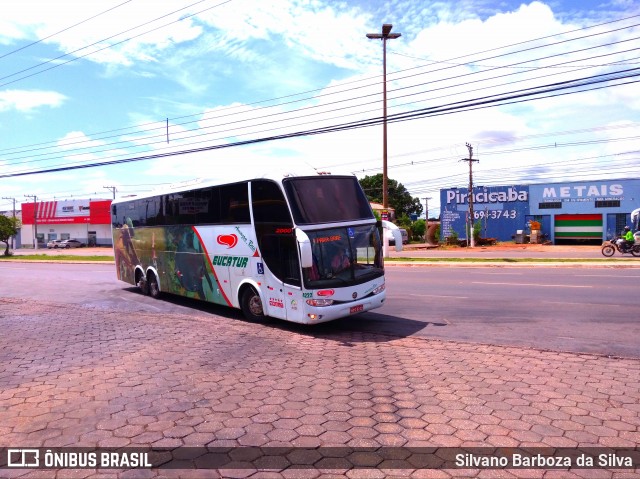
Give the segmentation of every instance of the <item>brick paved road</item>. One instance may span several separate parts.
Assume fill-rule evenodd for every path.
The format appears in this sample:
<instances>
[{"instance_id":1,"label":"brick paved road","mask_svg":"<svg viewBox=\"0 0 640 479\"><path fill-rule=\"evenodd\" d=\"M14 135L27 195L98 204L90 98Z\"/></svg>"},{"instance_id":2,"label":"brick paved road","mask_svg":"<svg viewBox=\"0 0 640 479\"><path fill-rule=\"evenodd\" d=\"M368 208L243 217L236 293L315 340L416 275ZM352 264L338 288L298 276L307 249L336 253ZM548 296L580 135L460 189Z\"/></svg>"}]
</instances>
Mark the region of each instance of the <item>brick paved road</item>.
<instances>
[{"instance_id":1,"label":"brick paved road","mask_svg":"<svg viewBox=\"0 0 640 479\"><path fill-rule=\"evenodd\" d=\"M640 361L506 347L496 347L359 333L332 332L330 326L314 329L280 323L264 326L195 311L189 315L136 313L0 298L0 447L119 446L351 446L543 446L564 447L587 446L636 447L640 442ZM195 477L544 477L639 477L637 469L552 471L535 470L324 470L308 469L283 471L219 470L184 471L168 470L79 470L55 471L0 470L1 477Z\"/></svg>"}]
</instances>

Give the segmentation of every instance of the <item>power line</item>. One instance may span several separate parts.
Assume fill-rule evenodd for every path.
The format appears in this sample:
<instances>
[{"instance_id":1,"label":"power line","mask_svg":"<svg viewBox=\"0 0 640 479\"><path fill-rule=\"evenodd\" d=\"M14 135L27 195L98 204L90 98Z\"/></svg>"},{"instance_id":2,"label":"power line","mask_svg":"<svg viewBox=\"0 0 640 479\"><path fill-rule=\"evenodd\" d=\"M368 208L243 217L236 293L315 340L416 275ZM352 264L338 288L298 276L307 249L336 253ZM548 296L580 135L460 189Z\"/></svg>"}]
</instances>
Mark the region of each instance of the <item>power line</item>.
<instances>
[{"instance_id":1,"label":"power line","mask_svg":"<svg viewBox=\"0 0 640 479\"><path fill-rule=\"evenodd\" d=\"M77 153L65 153L64 155L57 157L48 157L43 160L33 159L35 157L48 155L48 153L44 153L35 155L31 154L28 156L29 160L22 162L14 161L21 158L21 157L11 159L12 164L29 163L33 163L41 161L47 161L58 158L82 155L85 154L80 152L85 149L92 149L91 153L98 153L107 152L111 150L110 148L106 148L97 150L92 147L76 149ZM262 118L266 118L288 114L290 112L278 112L256 117L246 120L229 121L196 129L191 132L195 131L214 128L218 126L230 126L236 123L242 123L255 120ZM598 77L610 76L616 74L637 70L638 69L629 69L616 72L571 80L571 82L588 81L591 79ZM156 144L165 142L165 134L163 133L157 135L145 137L146 139L157 138ZM197 135L181 136L177 138L182 140L199 136L207 136L207 133ZM311 106L292 111L293 113L318 108L318 106ZM325 114L325 112L319 112L308 115L299 115L292 120L307 116L311 116ZM237 128L229 128L216 133L228 132L246 128L248 127L241 127ZM253 126L268 125L276 122L275 120L251 125ZM118 145L129 142L126 140L116 142L105 145L105 146L114 145ZM320 106L325 107L341 103L341 101L326 104ZM263 130L256 132L251 132L252 134L273 131L274 129L269 130ZM148 143L144 145L137 145L137 148L141 148L145 146L149 146L155 143ZM225 139L225 136L212 139L210 141ZM341 115L343 116L332 117L333 119L338 118L343 118L350 115ZM249 134L251 133L242 133L239 135L237 134L233 136L240 136ZM569 82L562 82L554 84L550 84L551 86ZM274 130L276 130L285 128L286 127L280 126ZM516 90L516 92L521 91L532 90L531 89ZM348 106L342 109L345 109L353 108ZM338 111L338 108L334 108L332 111ZM278 124L280 125L282 120L278 120ZM369 112L378 110L369 110ZM294 125L295 126L299 126L302 124ZM372 95L364 95L368 96ZM364 97L356 97L360 98Z\"/></svg>"},{"instance_id":2,"label":"power line","mask_svg":"<svg viewBox=\"0 0 640 479\"><path fill-rule=\"evenodd\" d=\"M532 88L504 96L494 95L471 102L458 102L452 105L422 109L400 114L389 115L387 121L393 122L406 121L414 119L482 108L518 102L569 94L568 92L549 94L557 91L610 81L610 78L597 78L607 75L595 75L590 82L584 82L582 78L577 84L575 80L543 87L539 92ZM380 124L382 118L369 119L273 136L241 141L219 145L191 149L175 152L155 154L110 161L104 161L64 167L46 168L37 170L17 172L1 175L0 178L20 176L102 166L154 159L188 153L207 151L296 137L322 134L372 126ZM584 90L578 90L570 93L589 91L603 87ZM640 73L629 73L628 76L633 77L640 75ZM531 98L542 94L550 95Z\"/></svg>"},{"instance_id":3,"label":"power line","mask_svg":"<svg viewBox=\"0 0 640 479\"><path fill-rule=\"evenodd\" d=\"M549 38L556 37L579 31L587 30L595 27L623 21L635 18L640 15L628 17L622 19L603 23L596 25L585 27L568 32L564 32L559 34L550 35L548 36L526 41L513 44L502 47L499 47L481 52L479 54L493 51L519 45L533 42ZM162 122L153 122L145 125L139 125L142 126L148 126L152 125L157 124L159 125L156 129L164 129L164 121ZM294 100L297 102L328 95L329 94L319 95L313 97L309 97L297 100ZM114 130L109 131L111 132L105 132L107 133L136 128L138 128L134 126L130 127L126 127L121 129ZM519 50L518 52L540 48L545 48L550 45L544 45L539 47L535 47L523 50ZM510 55L515 52L510 52L503 55L494 56L488 58L496 58L501 56ZM197 114L191 115L175 118L177 119L200 115L202 113ZM254 104L267 102L272 100L262 100L264 101L253 103ZM417 68L423 68L421 67L415 67L405 70L401 70L400 72L409 70ZM372 85L364 85L355 89L364 88ZM474 54L469 54L461 57L456 58L461 58L468 57ZM347 90L343 90L336 93L342 93L353 89L349 89ZM432 73L435 72L433 71L429 72L424 72L420 74ZM357 80L356 82L366 81L367 79L363 80ZM95 141L93 140L84 140L81 142L88 141ZM152 22L151 21L141 25L145 25ZM587 37L578 37L578 39L582 39ZM236 108L238 107L227 107L230 109ZM320 91L318 90L312 90L309 92ZM291 96L291 95L285 97L279 97L282 98L287 98ZM99 135L102 133L91 134L94 135ZM572 41L577 39L573 39L571 40L564 40L567 41ZM606 33L610 33L613 31L603 32ZM267 107L273 107L272 105ZM631 28L629 27L623 27L626 28ZM332 94L337 94L335 93L329 93ZM599 35L603 33L598 33ZM440 70L435 70L436 72ZM394 73L399 73L398 71ZM407 78L406 76L402 78ZM273 106L278 106L277 104ZM191 6L196 4L192 4ZM394 74L392 73L390 76ZM160 125L162 123L162 127ZM7 150L3 150L6 152ZM184 7L187 8L189 7ZM210 7L213 8L215 7ZM158 17L161 18L163 17ZM612 30L615 31L617 30ZM554 45L556 44L551 44ZM85 48L87 47L82 47ZM534 60L529 60L532 61ZM539 67L542 68L544 67ZM348 82L351 83L353 82ZM335 86L338 87L340 86ZM333 88L335 87L330 87Z\"/></svg>"},{"instance_id":4,"label":"power line","mask_svg":"<svg viewBox=\"0 0 640 479\"><path fill-rule=\"evenodd\" d=\"M469 109L484 108L483 104L497 101L513 100L513 98L506 97L503 97L498 100L492 100L489 102L486 100L492 97L498 97L498 95L491 95L493 96L484 97L477 99L468 100L461 102L457 102L438 107L436 108L445 108L439 111L432 109L413 110L412 112L407 112L418 116L415 118L431 116L438 114L447 114L458 111L468 111ZM280 139L298 136L303 136L306 134L317 134L335 131L341 131L344 129L358 128L370 126L378 124L376 118L372 118L344 124L340 125L329 125L325 127L319 127L314 129L288 134L278 135L274 135L270 137L247 140L247 142L241 142L237 144L246 144L261 141L270 141L274 139ZM594 78L595 76L578 79L586 82L582 84L577 83L571 86L567 86L566 88L576 88L595 83L595 81L589 80ZM394 121L405 121L413 118L409 117L398 116ZM622 79L631 76L629 75L616 78L610 78L601 81L613 81ZM533 88L529 89L517 90L515 92L521 92L534 89ZM210 148L205 148L203 149L196 149L193 151L202 151ZM614 72L606 75L614 75L621 72ZM535 95L549 92L539 91ZM110 164L110 162L99 163L102 164ZM513 102L500 103L503 104L509 104ZM232 146L237 146L236 143L229 145ZM245 133L248 134L254 134L257 132ZM265 124L269 124L274 122L266 122ZM589 91L587 90L577 90L580 91ZM297 116L294 120L301 117ZM213 147L210 149L214 149L218 147ZM579 80L571 80L575 82ZM538 89L542 87L534 87ZM332 102L336 104L340 102ZM264 115L268 117L272 115ZM264 133L262 131L256 133ZM519 98L517 95L514 98ZM468 104L461 106L464 103ZM623 72L630 70L623 70ZM558 84L551 84L552 86ZM404 113L400 115L407 115ZM513 94L514 92L508 92ZM301 110L295 110L296 112Z\"/></svg>"},{"instance_id":5,"label":"power line","mask_svg":"<svg viewBox=\"0 0 640 479\"><path fill-rule=\"evenodd\" d=\"M0 59L4 58L38 44L44 41L76 27L107 13L119 8L134 0L127 0L117 5L81 21L74 24L61 30L41 38L37 40L7 53L0 55Z\"/></svg>"},{"instance_id":6,"label":"power line","mask_svg":"<svg viewBox=\"0 0 640 479\"><path fill-rule=\"evenodd\" d=\"M23 80L70 63L85 57L116 46L168 26L185 20L194 16L222 5L230 2L233 0L225 0L218 4L208 8L199 11L193 14L183 16L176 20L133 36L124 40L106 46L85 54L77 56L69 60L59 63L57 63L52 66L31 74L23 76L17 79L0 84L1 87ZM123 31L88 45L46 61L3 77L0 77L0 81L20 74L38 67L46 65L83 50L126 33L162 19L203 2L208 0L200 0L190 5L161 16L137 26Z\"/></svg>"}]
</instances>

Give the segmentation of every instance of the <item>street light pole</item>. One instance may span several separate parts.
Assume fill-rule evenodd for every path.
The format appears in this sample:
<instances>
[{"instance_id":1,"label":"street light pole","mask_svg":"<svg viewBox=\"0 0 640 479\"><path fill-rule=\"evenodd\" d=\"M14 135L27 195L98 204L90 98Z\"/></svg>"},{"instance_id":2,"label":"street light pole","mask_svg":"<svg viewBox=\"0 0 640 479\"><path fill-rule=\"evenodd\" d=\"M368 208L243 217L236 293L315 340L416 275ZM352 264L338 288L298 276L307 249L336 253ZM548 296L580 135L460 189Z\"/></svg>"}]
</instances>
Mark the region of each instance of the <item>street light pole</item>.
<instances>
[{"instance_id":1,"label":"street light pole","mask_svg":"<svg viewBox=\"0 0 640 479\"><path fill-rule=\"evenodd\" d=\"M387 107L386 54L386 41L389 39L395 39L400 37L402 33L390 33L392 28L392 24L382 24L382 33L372 33L366 34L366 37L370 39L381 39L383 43L383 206L386 210L388 207L388 186L387 163Z\"/></svg>"},{"instance_id":2,"label":"street light pole","mask_svg":"<svg viewBox=\"0 0 640 479\"><path fill-rule=\"evenodd\" d=\"M469 153L469 158L465 158L460 161L469 161L469 187L468 189L469 193L468 197L469 205L469 230L468 245L471 247L475 247L475 240L473 236L474 215L473 204L473 184L472 163L480 161L472 158L473 154L473 147L469 143L465 143Z\"/></svg>"},{"instance_id":3,"label":"street light pole","mask_svg":"<svg viewBox=\"0 0 640 479\"><path fill-rule=\"evenodd\" d=\"M426 197L424 198L425 202L425 217L426 221L425 238L425 243L429 243L428 239L429 221L429 217L428 212L429 208L428 207L428 201L433 198L431 197Z\"/></svg>"}]
</instances>

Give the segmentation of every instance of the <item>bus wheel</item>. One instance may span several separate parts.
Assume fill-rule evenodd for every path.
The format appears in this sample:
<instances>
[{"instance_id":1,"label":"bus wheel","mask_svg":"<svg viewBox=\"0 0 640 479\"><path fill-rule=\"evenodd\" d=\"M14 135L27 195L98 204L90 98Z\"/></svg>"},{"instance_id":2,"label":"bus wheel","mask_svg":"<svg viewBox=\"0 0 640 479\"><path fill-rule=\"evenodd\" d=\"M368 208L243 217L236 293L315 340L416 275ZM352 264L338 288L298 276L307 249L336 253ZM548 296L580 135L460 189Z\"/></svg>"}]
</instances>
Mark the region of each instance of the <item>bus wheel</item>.
<instances>
[{"instance_id":1,"label":"bus wheel","mask_svg":"<svg viewBox=\"0 0 640 479\"><path fill-rule=\"evenodd\" d=\"M149 286L147 280L145 279L140 271L136 271L136 284L140 290L143 295L148 295L149 293Z\"/></svg>"},{"instance_id":2,"label":"bus wheel","mask_svg":"<svg viewBox=\"0 0 640 479\"><path fill-rule=\"evenodd\" d=\"M245 318L251 321L259 321L264 319L264 315L262 303L259 295L253 287L248 287L242 292L241 303L241 308Z\"/></svg>"},{"instance_id":3,"label":"bus wheel","mask_svg":"<svg viewBox=\"0 0 640 479\"><path fill-rule=\"evenodd\" d=\"M147 276L147 280L149 295L155 299L159 298L160 294L160 291L157 278L154 273L150 272L149 272Z\"/></svg>"}]
</instances>

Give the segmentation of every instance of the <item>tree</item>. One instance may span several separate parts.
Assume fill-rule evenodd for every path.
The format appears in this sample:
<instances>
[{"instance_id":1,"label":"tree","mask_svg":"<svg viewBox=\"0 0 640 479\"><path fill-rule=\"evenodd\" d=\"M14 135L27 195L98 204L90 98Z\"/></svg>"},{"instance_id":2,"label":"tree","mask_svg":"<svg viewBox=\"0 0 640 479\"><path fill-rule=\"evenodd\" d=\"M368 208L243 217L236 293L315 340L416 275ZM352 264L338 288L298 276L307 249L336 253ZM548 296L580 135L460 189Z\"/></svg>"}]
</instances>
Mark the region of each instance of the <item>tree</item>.
<instances>
[{"instance_id":1,"label":"tree","mask_svg":"<svg viewBox=\"0 0 640 479\"><path fill-rule=\"evenodd\" d=\"M388 178L388 196L389 206L395 210L397 219L403 215L408 215L415 214L419 215L423 212L423 207L418 198L413 198L404 186L395 180ZM383 182L383 175L379 174L372 176L366 176L359 181L369 201L382 204L383 200L382 188Z\"/></svg>"},{"instance_id":2,"label":"tree","mask_svg":"<svg viewBox=\"0 0 640 479\"><path fill-rule=\"evenodd\" d=\"M17 234L18 226L18 220L15 218L10 218L6 216L0 214L0 241L5 242L6 244L6 248L3 256L9 256L9 239Z\"/></svg>"},{"instance_id":3,"label":"tree","mask_svg":"<svg viewBox=\"0 0 640 479\"><path fill-rule=\"evenodd\" d=\"M412 232L414 236L421 237L425 235L426 229L426 221L422 219L419 219L413 223L412 228Z\"/></svg>"}]
</instances>

